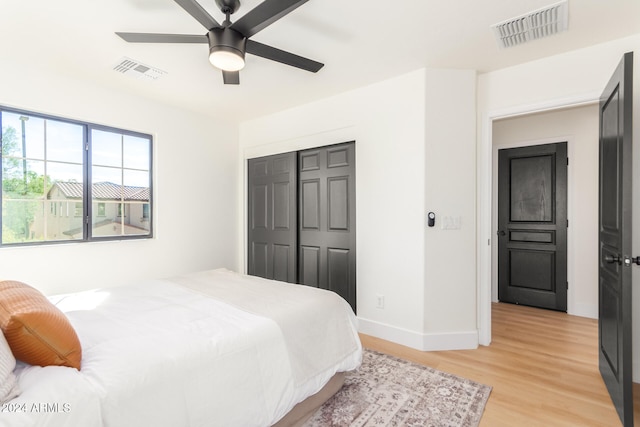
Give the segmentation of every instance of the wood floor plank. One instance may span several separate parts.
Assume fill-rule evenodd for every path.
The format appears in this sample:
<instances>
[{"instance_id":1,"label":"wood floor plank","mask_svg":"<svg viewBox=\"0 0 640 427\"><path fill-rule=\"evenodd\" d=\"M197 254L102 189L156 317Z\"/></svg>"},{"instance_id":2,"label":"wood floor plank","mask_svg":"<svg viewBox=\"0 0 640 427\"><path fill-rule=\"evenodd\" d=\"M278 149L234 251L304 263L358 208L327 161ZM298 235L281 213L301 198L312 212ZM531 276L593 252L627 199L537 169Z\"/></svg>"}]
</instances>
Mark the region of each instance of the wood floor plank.
<instances>
[{"instance_id":1,"label":"wood floor plank","mask_svg":"<svg viewBox=\"0 0 640 427\"><path fill-rule=\"evenodd\" d=\"M562 313L509 304L495 303L492 307L492 342L490 346L482 346L475 350L423 352L373 337L361 334L362 343L365 347L458 375L492 386L493 389L481 421L480 427L509 426L556 426L613 427L621 424L599 373L597 348L598 330L597 320L573 316ZM636 422L640 419L640 384L634 384L634 411Z\"/></svg>"}]
</instances>

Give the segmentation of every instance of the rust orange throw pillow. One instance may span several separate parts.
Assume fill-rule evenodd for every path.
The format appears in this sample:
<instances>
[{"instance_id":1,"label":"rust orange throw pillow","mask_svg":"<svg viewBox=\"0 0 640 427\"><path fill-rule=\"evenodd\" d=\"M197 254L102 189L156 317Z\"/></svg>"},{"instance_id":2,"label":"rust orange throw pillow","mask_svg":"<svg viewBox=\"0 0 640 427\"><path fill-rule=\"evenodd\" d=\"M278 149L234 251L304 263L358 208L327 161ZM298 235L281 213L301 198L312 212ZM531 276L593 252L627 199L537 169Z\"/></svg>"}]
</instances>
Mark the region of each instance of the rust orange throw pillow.
<instances>
[{"instance_id":1,"label":"rust orange throw pillow","mask_svg":"<svg viewBox=\"0 0 640 427\"><path fill-rule=\"evenodd\" d=\"M81 348L79 340L75 331L65 315L40 292L33 287L17 281L0 281L0 326L15 358L32 365L47 366L51 365L66 366L80 369L81 361Z\"/></svg>"}]
</instances>

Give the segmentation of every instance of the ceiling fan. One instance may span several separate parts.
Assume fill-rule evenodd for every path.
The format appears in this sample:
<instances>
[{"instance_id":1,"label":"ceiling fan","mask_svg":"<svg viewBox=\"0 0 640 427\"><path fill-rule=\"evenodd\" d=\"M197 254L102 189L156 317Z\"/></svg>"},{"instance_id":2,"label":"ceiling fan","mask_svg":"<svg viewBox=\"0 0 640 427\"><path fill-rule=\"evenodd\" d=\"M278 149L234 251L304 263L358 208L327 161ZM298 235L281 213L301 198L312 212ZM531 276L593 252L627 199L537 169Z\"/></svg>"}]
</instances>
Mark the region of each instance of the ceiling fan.
<instances>
[{"instance_id":1,"label":"ceiling fan","mask_svg":"<svg viewBox=\"0 0 640 427\"><path fill-rule=\"evenodd\" d=\"M136 43L209 43L209 59L213 66L222 70L224 84L240 84L239 72L244 66L245 52L315 73L322 68L324 64L263 44L250 39L252 36L308 1L309 0L266 0L254 8L233 24L230 20L230 15L237 11L240 6L240 0L215 0L216 4L227 17L221 25L204 9L194 0L173 0L208 30L206 35L164 34L116 32L124 41Z\"/></svg>"}]
</instances>

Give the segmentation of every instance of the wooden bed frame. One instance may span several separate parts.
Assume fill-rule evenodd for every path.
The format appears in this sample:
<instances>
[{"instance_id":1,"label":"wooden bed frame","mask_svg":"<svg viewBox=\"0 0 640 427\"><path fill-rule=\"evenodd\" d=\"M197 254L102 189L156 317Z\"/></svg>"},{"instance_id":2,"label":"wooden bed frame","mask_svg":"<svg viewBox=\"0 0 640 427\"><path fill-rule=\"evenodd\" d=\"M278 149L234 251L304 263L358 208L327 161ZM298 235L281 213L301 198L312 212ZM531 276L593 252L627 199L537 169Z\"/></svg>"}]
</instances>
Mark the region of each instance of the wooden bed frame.
<instances>
[{"instance_id":1,"label":"wooden bed frame","mask_svg":"<svg viewBox=\"0 0 640 427\"><path fill-rule=\"evenodd\" d=\"M346 374L343 372L337 372L319 392L309 397L292 408L293 409L272 427L300 427L329 399L343 387Z\"/></svg>"}]
</instances>

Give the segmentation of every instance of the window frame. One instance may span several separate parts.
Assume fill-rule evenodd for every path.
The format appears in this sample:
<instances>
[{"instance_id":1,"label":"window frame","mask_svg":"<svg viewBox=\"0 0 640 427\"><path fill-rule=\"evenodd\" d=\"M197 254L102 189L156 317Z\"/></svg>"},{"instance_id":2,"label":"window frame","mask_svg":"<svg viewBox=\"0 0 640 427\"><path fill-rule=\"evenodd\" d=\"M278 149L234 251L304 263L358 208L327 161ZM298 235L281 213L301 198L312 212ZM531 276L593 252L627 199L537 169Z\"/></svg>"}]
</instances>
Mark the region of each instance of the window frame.
<instances>
[{"instance_id":1,"label":"window frame","mask_svg":"<svg viewBox=\"0 0 640 427\"><path fill-rule=\"evenodd\" d=\"M3 113L19 114L31 117L35 117L46 120L53 120L82 127L83 149L82 161L83 189L82 201L83 205L83 235L82 239L62 240L49 240L28 242L2 243L3 206L0 202L0 248L7 248L14 247L81 243L103 241L113 241L151 239L154 237L154 196L153 185L154 179L153 168L154 160L153 156L154 146L154 140L151 134L134 131L47 114L0 105L0 160L3 159L2 150L2 117ZM93 130L116 133L121 135L149 139L149 162L148 166L149 180L149 198L148 203L151 214L148 219L149 225L149 230L147 234L93 236L92 224L93 212L93 203L91 187L92 177L92 140L91 136ZM0 165L0 189L2 189L4 167ZM1 202L3 196L0 195Z\"/></svg>"}]
</instances>

